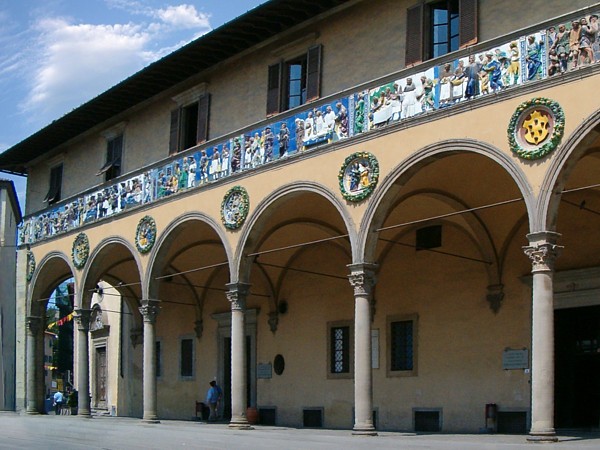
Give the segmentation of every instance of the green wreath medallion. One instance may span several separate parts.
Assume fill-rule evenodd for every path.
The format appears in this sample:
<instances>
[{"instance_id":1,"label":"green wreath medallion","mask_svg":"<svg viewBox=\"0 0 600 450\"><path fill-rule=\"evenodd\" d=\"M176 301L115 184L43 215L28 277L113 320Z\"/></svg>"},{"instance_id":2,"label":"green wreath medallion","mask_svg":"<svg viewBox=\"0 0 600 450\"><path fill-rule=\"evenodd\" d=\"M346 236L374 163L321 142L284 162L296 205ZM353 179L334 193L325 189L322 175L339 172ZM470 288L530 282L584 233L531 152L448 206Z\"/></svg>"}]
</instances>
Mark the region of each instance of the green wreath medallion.
<instances>
[{"instance_id":1,"label":"green wreath medallion","mask_svg":"<svg viewBox=\"0 0 600 450\"><path fill-rule=\"evenodd\" d=\"M32 279L36 266L35 256L34 256L33 252L29 251L27 253L27 268L26 279L28 282Z\"/></svg>"},{"instance_id":2,"label":"green wreath medallion","mask_svg":"<svg viewBox=\"0 0 600 450\"><path fill-rule=\"evenodd\" d=\"M139 222L137 226L135 238L135 243L137 248L140 253L144 254L150 251L155 243L157 231L155 220L150 216L144 216Z\"/></svg>"},{"instance_id":3,"label":"green wreath medallion","mask_svg":"<svg viewBox=\"0 0 600 450\"><path fill-rule=\"evenodd\" d=\"M560 143L564 134L565 118L563 110L557 102L546 98L534 98L519 105L513 114L508 127L508 139L511 150L523 159L533 160L542 158L556 149Z\"/></svg>"},{"instance_id":4,"label":"green wreath medallion","mask_svg":"<svg viewBox=\"0 0 600 450\"><path fill-rule=\"evenodd\" d=\"M244 222L249 212L249 197L247 192L242 186L234 186L224 196L221 206L221 219L223 224L227 229L234 230L240 228Z\"/></svg>"},{"instance_id":5,"label":"green wreath medallion","mask_svg":"<svg viewBox=\"0 0 600 450\"><path fill-rule=\"evenodd\" d=\"M339 184L342 196L348 201L359 202L371 195L377 185L379 177L379 167L377 159L371 153L365 152L358 152L352 154L346 158L338 174Z\"/></svg>"},{"instance_id":6,"label":"green wreath medallion","mask_svg":"<svg viewBox=\"0 0 600 450\"><path fill-rule=\"evenodd\" d=\"M90 251L88 236L84 233L79 233L76 237L73 243L72 250L72 260L74 264L77 269L82 269L86 263L89 256L89 249Z\"/></svg>"}]
</instances>

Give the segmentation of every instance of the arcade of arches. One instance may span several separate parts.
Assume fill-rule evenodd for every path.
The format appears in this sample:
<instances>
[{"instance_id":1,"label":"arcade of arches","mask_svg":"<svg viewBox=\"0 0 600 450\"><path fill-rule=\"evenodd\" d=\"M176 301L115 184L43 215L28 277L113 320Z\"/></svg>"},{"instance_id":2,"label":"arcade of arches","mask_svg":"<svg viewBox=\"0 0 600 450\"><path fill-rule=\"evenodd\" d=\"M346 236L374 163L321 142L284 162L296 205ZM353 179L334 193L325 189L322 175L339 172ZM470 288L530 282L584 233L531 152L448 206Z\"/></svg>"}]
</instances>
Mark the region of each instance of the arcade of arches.
<instances>
[{"instance_id":1,"label":"arcade of arches","mask_svg":"<svg viewBox=\"0 0 600 450\"><path fill-rule=\"evenodd\" d=\"M437 421L444 431L476 431L485 426L484 405L494 402L501 413L522 414L533 437L553 439L556 427L598 427L600 420L600 281L600 197L598 189L600 168L599 112L569 128L558 150L540 163L522 162L508 152L500 137L463 139L458 131L436 145L426 145L426 125L383 135L369 141L345 144L323 154L281 167L276 177L269 171L236 180L251 194L250 214L240 230L229 231L220 224L219 206L227 185L189 194L84 230L90 241L90 256L82 270L74 268L70 255L73 234L33 246L38 265L28 286L27 333L27 412L41 411L44 388L39 368L42 356L40 323L50 291L63 280L74 277L76 300L76 384L80 394L79 415L90 415L92 406L86 393L94 390L94 351L107 351L109 364L106 399L119 415L139 416L151 423L163 418L188 419L195 415L195 401L202 401L210 380L216 379L226 392L222 413L232 427L247 428L246 406L254 406L275 417L278 425L302 426L309 419L334 428L352 428L356 434L375 434L377 429L416 429L419 419ZM381 179L371 198L357 204L344 201L336 188L336 173L344 156L360 148L376 155L381 165ZM119 314L110 315L108 333L90 332L90 319L100 284L105 297L111 292ZM154 216L159 231L151 252L141 255L134 243L135 225L144 214ZM504 365L506 349L525 350L526 365L516 370ZM117 332L119 339L104 339Z\"/></svg>"}]
</instances>

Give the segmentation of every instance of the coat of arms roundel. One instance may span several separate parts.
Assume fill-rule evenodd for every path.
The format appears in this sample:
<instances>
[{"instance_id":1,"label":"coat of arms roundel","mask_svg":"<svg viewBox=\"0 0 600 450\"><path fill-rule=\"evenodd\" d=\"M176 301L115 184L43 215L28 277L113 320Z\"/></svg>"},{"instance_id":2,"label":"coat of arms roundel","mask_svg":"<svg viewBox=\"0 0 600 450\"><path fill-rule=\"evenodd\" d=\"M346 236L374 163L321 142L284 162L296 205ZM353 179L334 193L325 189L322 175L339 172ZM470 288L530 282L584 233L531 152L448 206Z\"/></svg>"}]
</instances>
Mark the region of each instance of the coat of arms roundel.
<instances>
[{"instance_id":1,"label":"coat of arms roundel","mask_svg":"<svg viewBox=\"0 0 600 450\"><path fill-rule=\"evenodd\" d=\"M145 216L141 218L137 226L135 238L135 243L137 248L140 253L144 254L150 251L155 243L157 231L155 220L150 216Z\"/></svg>"},{"instance_id":2,"label":"coat of arms roundel","mask_svg":"<svg viewBox=\"0 0 600 450\"><path fill-rule=\"evenodd\" d=\"M35 256L34 256L33 252L29 251L27 251L27 268L26 279L28 282L32 279L36 266Z\"/></svg>"},{"instance_id":3,"label":"coat of arms roundel","mask_svg":"<svg viewBox=\"0 0 600 450\"><path fill-rule=\"evenodd\" d=\"M87 235L84 233L79 233L76 237L73 243L72 252L72 260L74 264L77 269L82 269L86 263L89 256L89 241Z\"/></svg>"},{"instance_id":4,"label":"coat of arms roundel","mask_svg":"<svg viewBox=\"0 0 600 450\"><path fill-rule=\"evenodd\" d=\"M377 185L379 176L379 167L377 159L371 153L365 152L358 152L352 154L346 158L338 174L339 184L342 196L348 201L357 202L361 201L371 195Z\"/></svg>"},{"instance_id":5,"label":"coat of arms roundel","mask_svg":"<svg viewBox=\"0 0 600 450\"><path fill-rule=\"evenodd\" d=\"M227 229L234 230L242 226L248 214L249 208L249 197L247 192L242 186L234 186L224 196L221 206L221 219L223 224Z\"/></svg>"},{"instance_id":6,"label":"coat of arms roundel","mask_svg":"<svg viewBox=\"0 0 600 450\"><path fill-rule=\"evenodd\" d=\"M511 150L522 159L533 160L542 158L557 148L561 141L564 133L565 119L564 112L558 103L549 99L540 97L534 98L519 105L515 111L509 123L508 130L508 139Z\"/></svg>"}]
</instances>

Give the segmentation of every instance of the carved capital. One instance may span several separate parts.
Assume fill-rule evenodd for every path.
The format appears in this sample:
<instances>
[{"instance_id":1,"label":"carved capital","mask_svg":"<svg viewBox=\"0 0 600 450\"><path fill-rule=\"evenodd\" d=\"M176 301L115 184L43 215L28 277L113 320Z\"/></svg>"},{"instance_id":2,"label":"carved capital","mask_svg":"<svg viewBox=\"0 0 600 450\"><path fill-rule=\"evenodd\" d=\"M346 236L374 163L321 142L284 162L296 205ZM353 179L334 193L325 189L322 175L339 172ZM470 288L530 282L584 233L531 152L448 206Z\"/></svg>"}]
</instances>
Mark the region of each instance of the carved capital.
<instances>
[{"instance_id":1,"label":"carved capital","mask_svg":"<svg viewBox=\"0 0 600 450\"><path fill-rule=\"evenodd\" d=\"M350 268L351 272L348 278L351 285L354 289L354 293L355 297L360 296L370 296L376 283L375 271L377 267L375 264L370 264L364 263L362 264L354 264L347 266Z\"/></svg>"},{"instance_id":2,"label":"carved capital","mask_svg":"<svg viewBox=\"0 0 600 450\"><path fill-rule=\"evenodd\" d=\"M243 283L231 283L226 286L230 289L226 294L227 298L231 305L231 310L244 312L246 309L246 297L249 292L250 285Z\"/></svg>"},{"instance_id":3,"label":"carved capital","mask_svg":"<svg viewBox=\"0 0 600 450\"><path fill-rule=\"evenodd\" d=\"M276 311L269 313L268 323L270 327L271 332L274 333L277 331L278 323L278 319L279 313Z\"/></svg>"},{"instance_id":4,"label":"carved capital","mask_svg":"<svg viewBox=\"0 0 600 450\"><path fill-rule=\"evenodd\" d=\"M563 247L552 243L541 243L531 246L523 247L523 252L532 260L532 272L546 272L553 271L555 259L559 256L560 252Z\"/></svg>"},{"instance_id":5,"label":"carved capital","mask_svg":"<svg viewBox=\"0 0 600 450\"><path fill-rule=\"evenodd\" d=\"M504 297L503 286L502 284L496 284L494 285L489 285L487 288L487 292L486 299L489 303L490 307L495 314L497 314L501 306Z\"/></svg>"},{"instance_id":6,"label":"carved capital","mask_svg":"<svg viewBox=\"0 0 600 450\"><path fill-rule=\"evenodd\" d=\"M156 321L157 316L160 310L159 303L159 301L155 300L143 300L142 305L139 309L145 323L149 323L154 324Z\"/></svg>"},{"instance_id":7,"label":"carved capital","mask_svg":"<svg viewBox=\"0 0 600 450\"><path fill-rule=\"evenodd\" d=\"M41 318L36 316L27 316L26 318L26 322L27 330L30 335L35 336L39 331L41 327Z\"/></svg>"},{"instance_id":8,"label":"carved capital","mask_svg":"<svg viewBox=\"0 0 600 450\"><path fill-rule=\"evenodd\" d=\"M197 339L200 339L203 333L203 323L202 319L195 321L195 325L194 329Z\"/></svg>"},{"instance_id":9,"label":"carved capital","mask_svg":"<svg viewBox=\"0 0 600 450\"><path fill-rule=\"evenodd\" d=\"M77 325L78 331L89 332L90 326L91 310L87 309L76 308L74 310L74 314L73 318Z\"/></svg>"}]
</instances>

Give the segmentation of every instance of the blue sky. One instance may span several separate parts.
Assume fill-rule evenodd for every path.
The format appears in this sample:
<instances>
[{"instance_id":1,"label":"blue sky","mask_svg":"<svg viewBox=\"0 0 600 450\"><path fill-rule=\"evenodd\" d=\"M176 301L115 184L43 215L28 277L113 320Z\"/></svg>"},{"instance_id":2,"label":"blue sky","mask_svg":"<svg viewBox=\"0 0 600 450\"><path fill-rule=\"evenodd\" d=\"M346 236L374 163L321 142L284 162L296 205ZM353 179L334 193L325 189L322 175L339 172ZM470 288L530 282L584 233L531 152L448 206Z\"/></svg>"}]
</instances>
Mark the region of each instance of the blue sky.
<instances>
[{"instance_id":1,"label":"blue sky","mask_svg":"<svg viewBox=\"0 0 600 450\"><path fill-rule=\"evenodd\" d=\"M148 65L194 39L265 2L265 0L0 0L0 118L0 153L11 147L58 118ZM24 208L25 179L0 172L0 178L14 179L22 208Z\"/></svg>"}]
</instances>

